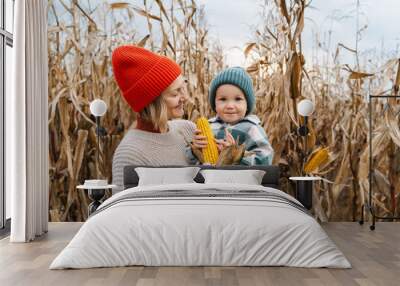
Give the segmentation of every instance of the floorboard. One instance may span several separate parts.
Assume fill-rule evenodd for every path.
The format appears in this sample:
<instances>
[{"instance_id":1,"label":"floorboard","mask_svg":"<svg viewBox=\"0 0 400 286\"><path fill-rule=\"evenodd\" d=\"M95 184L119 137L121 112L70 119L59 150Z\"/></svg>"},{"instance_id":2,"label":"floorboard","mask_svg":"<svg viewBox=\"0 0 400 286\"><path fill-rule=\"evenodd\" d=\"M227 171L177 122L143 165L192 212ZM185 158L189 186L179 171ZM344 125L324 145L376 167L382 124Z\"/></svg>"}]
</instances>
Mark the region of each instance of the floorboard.
<instances>
[{"instance_id":1,"label":"floorboard","mask_svg":"<svg viewBox=\"0 0 400 286\"><path fill-rule=\"evenodd\" d=\"M0 239L0 285L4 286L31 285L65 285L69 286L82 285L125 285L148 286L178 286L182 285L205 286L214 286L218 285L235 286L294 285L314 286L319 285L359 285L363 286L380 285L384 286L399 285L398 274L400 270L400 223L378 223L376 231L370 231L367 225L360 226L356 223L330 222L322 225L330 237L343 252L352 264L353 269L315 269L280 267L131 267L109 268L77 270L48 270L49 265L56 256L66 245L80 228L81 223L50 223L48 233L31 243L9 243L9 238Z\"/></svg>"}]
</instances>

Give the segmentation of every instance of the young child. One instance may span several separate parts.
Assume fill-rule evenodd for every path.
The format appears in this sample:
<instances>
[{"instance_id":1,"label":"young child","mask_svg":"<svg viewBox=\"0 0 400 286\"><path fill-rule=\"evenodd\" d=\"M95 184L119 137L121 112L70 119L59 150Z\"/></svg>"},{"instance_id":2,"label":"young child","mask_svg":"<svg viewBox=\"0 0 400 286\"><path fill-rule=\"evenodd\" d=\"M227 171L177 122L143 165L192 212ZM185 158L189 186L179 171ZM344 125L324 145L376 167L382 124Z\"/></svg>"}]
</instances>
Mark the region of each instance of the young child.
<instances>
[{"instance_id":1,"label":"young child","mask_svg":"<svg viewBox=\"0 0 400 286\"><path fill-rule=\"evenodd\" d=\"M268 165L272 164L273 154L273 150L268 140L265 130L261 127L259 118L251 113L255 105L255 97L251 78L243 68L238 67L226 68L221 72L212 80L209 91L209 102L212 108L216 113L216 117L209 119L210 124L218 145L218 149L221 150L233 144L238 140L238 145L245 143L245 148L251 155L243 157L240 162L241 165ZM194 135L192 144L193 148L203 148L208 145L205 136L202 136L200 131L197 129ZM187 152L189 158L193 163L193 152Z\"/></svg>"}]
</instances>

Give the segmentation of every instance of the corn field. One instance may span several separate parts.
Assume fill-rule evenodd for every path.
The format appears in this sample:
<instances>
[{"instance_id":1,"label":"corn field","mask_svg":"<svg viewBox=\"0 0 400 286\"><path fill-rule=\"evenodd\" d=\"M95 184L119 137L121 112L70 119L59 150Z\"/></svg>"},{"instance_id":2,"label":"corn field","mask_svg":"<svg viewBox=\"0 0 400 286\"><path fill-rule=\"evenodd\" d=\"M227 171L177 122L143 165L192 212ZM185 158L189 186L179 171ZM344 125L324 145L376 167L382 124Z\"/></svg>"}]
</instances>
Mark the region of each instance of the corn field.
<instances>
[{"instance_id":1,"label":"corn field","mask_svg":"<svg viewBox=\"0 0 400 286\"><path fill-rule=\"evenodd\" d=\"M225 67L223 48L212 40L204 11L194 0L144 0L142 5L120 2L95 4L90 1L50 0L48 38L49 58L49 116L50 206L49 215L51 221L86 221L89 200L84 192L75 190L86 179L100 177L110 179L113 152L125 133L135 123L135 115L121 97L111 70L111 54L113 49L122 44L135 44L165 55L179 63L188 82L189 101L186 107L185 119L194 120L200 115L212 116L207 97L208 86L214 75ZM262 22L254 33L253 41L242 48L243 52L253 63L246 68L253 78L257 100L255 113L259 116L275 151L274 164L279 165L282 173L281 190L294 195L294 186L287 178L302 174L304 158L319 148L327 148L330 157L311 173L325 178L315 185L313 213L321 221L354 221L360 219L361 206L368 196L369 145L368 95L398 94L400 82L400 63L398 58L383 60L377 58L374 63L366 63L358 50L338 44L331 57L322 60L315 57L306 63L302 49L302 33L305 27L304 13L309 4L306 0L276 1L265 1ZM373 201L379 215L400 215L400 115L400 99L381 99L373 100L373 183L374 190ZM107 102L108 110L101 122L107 132L100 141L100 161L96 160L97 143L94 118L90 115L89 103L97 97ZM316 109L308 122L309 134L304 140L296 131L304 120L297 114L297 103L304 98L312 99ZM340 62L339 54L344 52L351 52L356 60L356 65Z\"/></svg>"}]
</instances>

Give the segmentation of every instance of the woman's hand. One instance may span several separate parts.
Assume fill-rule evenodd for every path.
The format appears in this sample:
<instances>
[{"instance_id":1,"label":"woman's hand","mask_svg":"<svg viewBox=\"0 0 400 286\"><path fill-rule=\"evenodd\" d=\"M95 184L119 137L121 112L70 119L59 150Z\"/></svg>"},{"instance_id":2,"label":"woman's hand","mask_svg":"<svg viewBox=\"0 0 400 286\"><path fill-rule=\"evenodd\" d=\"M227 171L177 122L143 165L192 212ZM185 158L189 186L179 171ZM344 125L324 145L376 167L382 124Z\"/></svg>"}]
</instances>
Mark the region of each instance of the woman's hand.
<instances>
[{"instance_id":1,"label":"woman's hand","mask_svg":"<svg viewBox=\"0 0 400 286\"><path fill-rule=\"evenodd\" d=\"M208 144L206 136L202 135L202 134L201 130L197 129L196 129L193 135L193 139L191 143L192 147L199 149L201 149L206 148L207 144Z\"/></svg>"}]
</instances>

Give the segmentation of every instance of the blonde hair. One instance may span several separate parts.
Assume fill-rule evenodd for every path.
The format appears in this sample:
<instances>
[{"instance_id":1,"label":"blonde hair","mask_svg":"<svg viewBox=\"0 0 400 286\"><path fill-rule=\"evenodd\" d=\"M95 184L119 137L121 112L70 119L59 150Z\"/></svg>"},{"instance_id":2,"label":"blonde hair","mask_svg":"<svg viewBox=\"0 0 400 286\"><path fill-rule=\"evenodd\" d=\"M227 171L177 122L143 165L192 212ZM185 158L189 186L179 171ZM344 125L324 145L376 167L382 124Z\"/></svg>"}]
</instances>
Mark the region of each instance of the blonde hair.
<instances>
[{"instance_id":1,"label":"blonde hair","mask_svg":"<svg viewBox=\"0 0 400 286\"><path fill-rule=\"evenodd\" d=\"M165 102L163 98L163 96L158 96L156 99L139 112L140 117L144 120L149 122L153 124L154 128L159 130L162 132L166 132L168 129L168 109Z\"/></svg>"}]
</instances>

